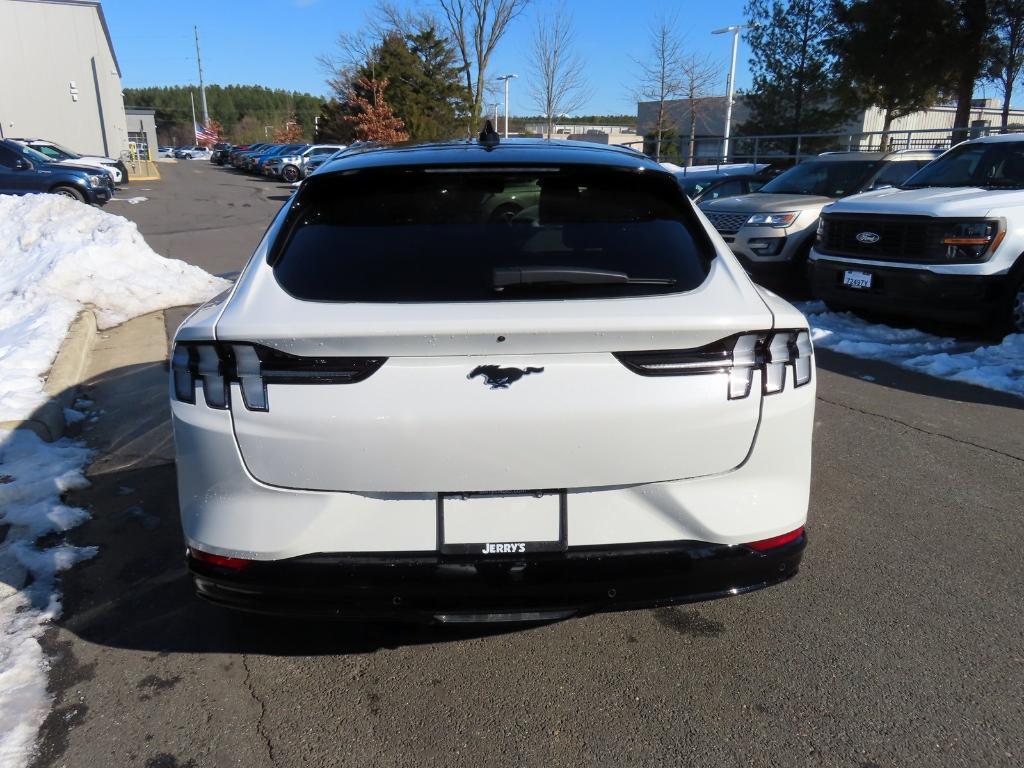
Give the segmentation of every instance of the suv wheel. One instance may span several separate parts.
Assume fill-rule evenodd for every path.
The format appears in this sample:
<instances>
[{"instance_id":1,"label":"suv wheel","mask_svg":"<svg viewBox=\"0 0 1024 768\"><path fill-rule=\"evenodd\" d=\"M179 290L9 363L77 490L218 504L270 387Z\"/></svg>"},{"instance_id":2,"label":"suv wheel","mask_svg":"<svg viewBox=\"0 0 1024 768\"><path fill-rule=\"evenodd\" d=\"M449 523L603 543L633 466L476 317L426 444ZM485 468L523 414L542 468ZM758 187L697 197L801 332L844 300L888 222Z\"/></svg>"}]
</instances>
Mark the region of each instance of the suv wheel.
<instances>
[{"instance_id":1,"label":"suv wheel","mask_svg":"<svg viewBox=\"0 0 1024 768\"><path fill-rule=\"evenodd\" d=\"M85 202L85 196L77 189L73 187L60 185L53 188L50 192L57 195L73 199L81 202Z\"/></svg>"},{"instance_id":2,"label":"suv wheel","mask_svg":"<svg viewBox=\"0 0 1024 768\"><path fill-rule=\"evenodd\" d=\"M1010 311L1009 315L1008 330L1013 333L1024 333L1024 279L1018 281L1015 287L1011 290L1009 306Z\"/></svg>"},{"instance_id":3,"label":"suv wheel","mask_svg":"<svg viewBox=\"0 0 1024 768\"><path fill-rule=\"evenodd\" d=\"M294 165L287 165L282 170L281 174L284 180L290 183L296 182L299 178L299 171Z\"/></svg>"}]
</instances>

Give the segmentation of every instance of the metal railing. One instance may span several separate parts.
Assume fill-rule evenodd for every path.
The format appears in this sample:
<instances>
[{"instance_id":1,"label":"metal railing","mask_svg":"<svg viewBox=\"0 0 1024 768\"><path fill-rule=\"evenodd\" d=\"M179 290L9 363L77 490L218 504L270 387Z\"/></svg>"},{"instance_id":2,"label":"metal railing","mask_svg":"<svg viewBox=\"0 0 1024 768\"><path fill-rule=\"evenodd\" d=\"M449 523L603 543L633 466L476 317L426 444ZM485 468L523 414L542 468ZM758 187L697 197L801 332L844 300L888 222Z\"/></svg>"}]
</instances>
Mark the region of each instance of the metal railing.
<instances>
[{"instance_id":1,"label":"metal railing","mask_svg":"<svg viewBox=\"0 0 1024 768\"><path fill-rule=\"evenodd\" d=\"M812 133L746 135L730 136L730 156L727 161L731 163L764 162L787 165L795 164L808 157L831 151L902 151L920 149L947 149L964 139L1010 132L1022 132L1024 128L1012 127L1004 131L998 127L972 126L966 130L949 128L929 129L912 129L866 132ZM726 162L721 154L724 136L700 136L696 141L697 146L693 164L712 164ZM661 159L684 164L689 150L689 136L663 139ZM629 145L641 145L646 154L653 155L654 140L648 138Z\"/></svg>"}]
</instances>

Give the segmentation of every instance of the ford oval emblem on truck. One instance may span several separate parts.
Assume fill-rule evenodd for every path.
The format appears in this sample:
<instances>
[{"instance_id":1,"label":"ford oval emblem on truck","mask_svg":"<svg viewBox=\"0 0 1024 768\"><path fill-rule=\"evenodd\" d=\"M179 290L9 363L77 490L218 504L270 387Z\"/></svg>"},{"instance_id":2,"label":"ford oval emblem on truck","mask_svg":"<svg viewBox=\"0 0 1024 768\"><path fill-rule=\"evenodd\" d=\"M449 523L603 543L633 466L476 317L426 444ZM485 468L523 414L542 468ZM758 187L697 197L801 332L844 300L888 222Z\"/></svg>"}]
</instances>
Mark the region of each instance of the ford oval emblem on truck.
<instances>
[{"instance_id":1,"label":"ford oval emblem on truck","mask_svg":"<svg viewBox=\"0 0 1024 768\"><path fill-rule=\"evenodd\" d=\"M857 233L856 238L858 242L869 245L877 243L881 238L879 234L868 231Z\"/></svg>"}]
</instances>

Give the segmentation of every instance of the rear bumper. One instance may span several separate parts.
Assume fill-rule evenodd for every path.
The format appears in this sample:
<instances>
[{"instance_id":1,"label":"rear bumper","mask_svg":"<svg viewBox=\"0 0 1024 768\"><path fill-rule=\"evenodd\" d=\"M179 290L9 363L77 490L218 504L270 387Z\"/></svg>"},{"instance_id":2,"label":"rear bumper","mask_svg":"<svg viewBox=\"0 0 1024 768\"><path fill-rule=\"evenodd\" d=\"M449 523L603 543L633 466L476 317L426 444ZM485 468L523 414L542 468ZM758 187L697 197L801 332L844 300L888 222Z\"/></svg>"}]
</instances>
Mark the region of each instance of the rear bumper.
<instances>
[{"instance_id":1,"label":"rear bumper","mask_svg":"<svg viewBox=\"0 0 1024 768\"><path fill-rule=\"evenodd\" d=\"M428 553L421 555L313 555L272 562L254 562L238 572L187 557L197 594L210 602L235 609L270 614L345 619L444 622L551 620L589 613L668 605L714 599L756 590L784 581L797 573L807 539L803 534L797 540L762 554L746 548L694 541L650 544L616 548L575 548L564 553L483 562Z\"/></svg>"},{"instance_id":2,"label":"rear bumper","mask_svg":"<svg viewBox=\"0 0 1024 768\"><path fill-rule=\"evenodd\" d=\"M855 260L845 261L818 259L810 263L810 284L815 297L853 308L944 321L982 323L990 319L1005 291L1005 276L952 275L936 273L925 269L905 268L888 268L861 264ZM871 273L873 278L871 289L856 289L843 286L843 276L847 269Z\"/></svg>"}]
</instances>

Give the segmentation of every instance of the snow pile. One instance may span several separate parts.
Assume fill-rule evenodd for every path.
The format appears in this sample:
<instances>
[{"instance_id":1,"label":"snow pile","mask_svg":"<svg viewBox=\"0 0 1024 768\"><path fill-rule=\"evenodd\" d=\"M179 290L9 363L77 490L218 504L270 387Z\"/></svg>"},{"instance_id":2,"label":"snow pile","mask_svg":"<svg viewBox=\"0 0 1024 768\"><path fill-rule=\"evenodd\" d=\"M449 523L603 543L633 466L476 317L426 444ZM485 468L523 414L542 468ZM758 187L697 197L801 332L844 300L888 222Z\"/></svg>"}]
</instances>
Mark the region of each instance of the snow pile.
<instances>
[{"instance_id":1,"label":"snow pile","mask_svg":"<svg viewBox=\"0 0 1024 768\"><path fill-rule=\"evenodd\" d=\"M228 287L229 283L181 261L165 259L151 250L131 221L53 194L21 196L0 196L0 422L26 418L44 399L39 380L47 371L77 313L87 306L92 308L102 329L139 315L174 306L201 303Z\"/></svg>"},{"instance_id":2,"label":"snow pile","mask_svg":"<svg viewBox=\"0 0 1024 768\"><path fill-rule=\"evenodd\" d=\"M914 329L901 329L867 321L847 312L829 312L823 302L808 302L798 306L811 323L813 340L817 346L858 357L879 359L934 376L972 384L1024 397L1024 334L1007 335L1001 343L985 346L930 334Z\"/></svg>"},{"instance_id":3,"label":"snow pile","mask_svg":"<svg viewBox=\"0 0 1024 768\"><path fill-rule=\"evenodd\" d=\"M29 430L0 430L0 524L10 526L0 547L0 766L24 765L31 754L38 728L48 714L50 704L46 675L47 663L38 640L48 621L59 615L61 606L55 587L55 574L95 554L95 548L59 544L39 549L34 543L44 535L73 528L89 516L84 510L63 505L61 494L88 484L82 471L89 458L88 450L67 438L48 445Z\"/></svg>"},{"instance_id":4,"label":"snow pile","mask_svg":"<svg viewBox=\"0 0 1024 768\"><path fill-rule=\"evenodd\" d=\"M104 329L145 313L178 305L203 302L230 284L181 261L164 259L152 251L131 222L69 199L47 195L0 196L0 422L23 419L46 400L41 384L75 316L85 307L91 308ZM90 452L78 442L66 439L47 444L30 431L0 429L0 766L24 766L31 757L36 735L50 708L46 676L47 662L38 638L61 609L56 574L95 554L95 547L76 547L60 541L59 534L81 524L89 514L61 503L62 493L88 485L84 475ZM69 422L97 418L81 412L91 404L81 400L64 412Z\"/></svg>"}]
</instances>

